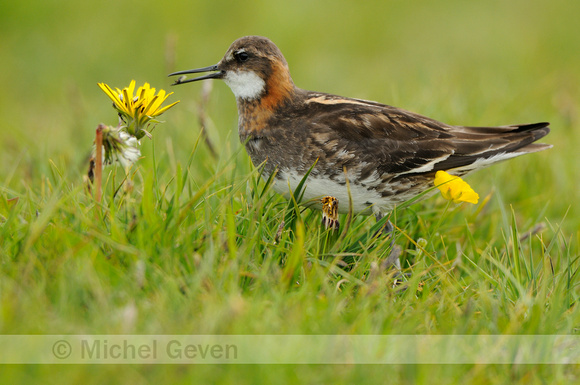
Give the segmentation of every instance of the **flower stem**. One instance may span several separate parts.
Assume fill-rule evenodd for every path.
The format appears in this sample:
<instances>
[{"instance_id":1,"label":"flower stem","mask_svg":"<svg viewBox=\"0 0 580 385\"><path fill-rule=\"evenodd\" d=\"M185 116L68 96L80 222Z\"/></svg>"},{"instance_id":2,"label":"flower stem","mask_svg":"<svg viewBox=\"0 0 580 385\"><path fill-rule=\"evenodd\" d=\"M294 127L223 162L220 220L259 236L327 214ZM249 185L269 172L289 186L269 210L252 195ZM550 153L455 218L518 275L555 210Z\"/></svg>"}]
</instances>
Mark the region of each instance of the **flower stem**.
<instances>
[{"instance_id":1,"label":"flower stem","mask_svg":"<svg viewBox=\"0 0 580 385\"><path fill-rule=\"evenodd\" d=\"M102 195L102 169L103 167L102 162L103 156L102 152L103 146L103 131L106 125L99 124L96 130L96 137L95 142L96 146L95 165L95 198L100 204Z\"/></svg>"},{"instance_id":2,"label":"flower stem","mask_svg":"<svg viewBox=\"0 0 580 385\"><path fill-rule=\"evenodd\" d=\"M434 228L432 227L429 229L430 231L429 237L427 241L427 245L430 245L433 238L435 234L439 229L448 212L452 202L453 201L449 200L445 208L443 213L439 216L439 219L437 223Z\"/></svg>"}]
</instances>

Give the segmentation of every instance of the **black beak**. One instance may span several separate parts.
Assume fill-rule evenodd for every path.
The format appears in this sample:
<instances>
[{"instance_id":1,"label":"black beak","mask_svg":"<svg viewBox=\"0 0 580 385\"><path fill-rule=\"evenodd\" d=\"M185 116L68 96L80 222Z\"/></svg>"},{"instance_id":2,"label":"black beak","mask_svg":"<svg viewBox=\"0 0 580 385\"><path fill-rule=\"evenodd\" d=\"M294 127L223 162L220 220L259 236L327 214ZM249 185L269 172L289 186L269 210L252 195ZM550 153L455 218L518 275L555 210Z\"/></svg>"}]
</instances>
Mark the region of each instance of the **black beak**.
<instances>
[{"instance_id":1,"label":"black beak","mask_svg":"<svg viewBox=\"0 0 580 385\"><path fill-rule=\"evenodd\" d=\"M170 74L167 76L172 76L189 74L194 73L201 73L211 71L218 71L206 75L191 79L187 79L183 76L177 79L172 85L176 85L196 81L207 79L218 79L223 77L224 71L219 70L217 64L211 66L195 69L176 72Z\"/></svg>"}]
</instances>

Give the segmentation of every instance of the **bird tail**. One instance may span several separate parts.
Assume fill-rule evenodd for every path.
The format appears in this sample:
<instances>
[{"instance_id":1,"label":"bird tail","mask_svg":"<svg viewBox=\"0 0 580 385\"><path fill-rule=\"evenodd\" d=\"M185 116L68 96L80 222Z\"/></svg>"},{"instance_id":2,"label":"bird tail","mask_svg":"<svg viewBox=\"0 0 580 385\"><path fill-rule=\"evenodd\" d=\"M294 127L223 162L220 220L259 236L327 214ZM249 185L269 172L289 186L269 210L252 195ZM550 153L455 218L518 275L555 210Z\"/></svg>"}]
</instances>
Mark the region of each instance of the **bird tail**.
<instances>
[{"instance_id":1,"label":"bird tail","mask_svg":"<svg viewBox=\"0 0 580 385\"><path fill-rule=\"evenodd\" d=\"M523 140L523 146L515 149L513 152L518 152L522 154L536 152L554 147L552 145L543 143L532 143L547 135L550 131L549 124L548 122L540 122L542 123L525 124L521 125L509 126L515 128L511 133L520 134Z\"/></svg>"},{"instance_id":2,"label":"bird tail","mask_svg":"<svg viewBox=\"0 0 580 385\"><path fill-rule=\"evenodd\" d=\"M454 140L452 140L456 147L454 154L436 165L436 169L443 170L451 170L458 174L462 174L488 166L494 163L526 154L540 151L551 148L552 145L541 143L533 143L550 133L549 122L491 127L456 127Z\"/></svg>"}]
</instances>

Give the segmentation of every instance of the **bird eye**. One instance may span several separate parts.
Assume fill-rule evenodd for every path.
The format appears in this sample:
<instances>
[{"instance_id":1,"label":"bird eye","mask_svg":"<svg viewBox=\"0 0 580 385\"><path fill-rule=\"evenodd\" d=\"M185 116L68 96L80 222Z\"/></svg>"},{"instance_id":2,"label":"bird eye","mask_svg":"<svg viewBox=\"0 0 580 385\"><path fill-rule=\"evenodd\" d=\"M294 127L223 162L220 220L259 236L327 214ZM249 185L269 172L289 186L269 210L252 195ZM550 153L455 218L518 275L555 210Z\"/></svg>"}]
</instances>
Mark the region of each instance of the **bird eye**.
<instances>
[{"instance_id":1,"label":"bird eye","mask_svg":"<svg viewBox=\"0 0 580 385\"><path fill-rule=\"evenodd\" d=\"M235 54L234 55L234 56L238 62L244 62L248 60L249 58L249 57L248 53L241 51L243 52L239 52Z\"/></svg>"}]
</instances>

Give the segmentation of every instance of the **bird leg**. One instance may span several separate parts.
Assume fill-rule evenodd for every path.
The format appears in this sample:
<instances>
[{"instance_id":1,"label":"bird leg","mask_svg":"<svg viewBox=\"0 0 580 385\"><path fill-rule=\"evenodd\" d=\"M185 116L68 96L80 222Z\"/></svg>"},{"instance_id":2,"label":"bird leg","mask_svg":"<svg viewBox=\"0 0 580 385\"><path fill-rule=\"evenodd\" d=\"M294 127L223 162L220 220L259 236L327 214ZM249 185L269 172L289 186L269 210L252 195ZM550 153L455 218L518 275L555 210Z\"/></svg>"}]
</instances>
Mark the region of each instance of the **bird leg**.
<instances>
[{"instance_id":1,"label":"bird leg","mask_svg":"<svg viewBox=\"0 0 580 385\"><path fill-rule=\"evenodd\" d=\"M387 268L394 267L399 271L401 270L401 266L399 257L402 251L400 247L394 243L394 227L389 219L385 224L374 236L378 236L379 232L386 236L390 236L390 246L391 250L389 255L383 263ZM373 211L378 223L385 215L379 210L373 207Z\"/></svg>"}]
</instances>

